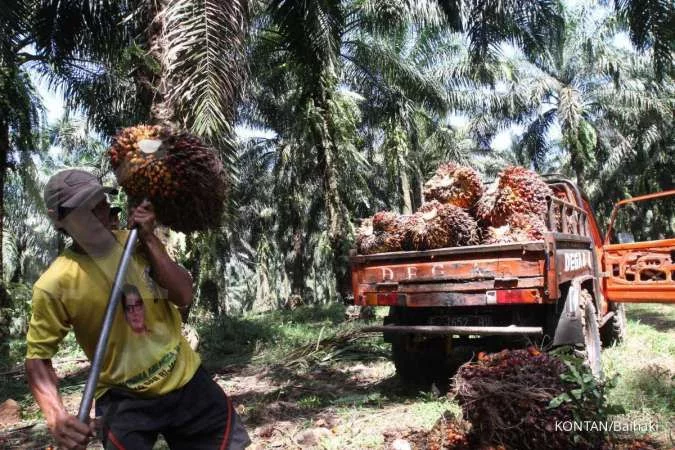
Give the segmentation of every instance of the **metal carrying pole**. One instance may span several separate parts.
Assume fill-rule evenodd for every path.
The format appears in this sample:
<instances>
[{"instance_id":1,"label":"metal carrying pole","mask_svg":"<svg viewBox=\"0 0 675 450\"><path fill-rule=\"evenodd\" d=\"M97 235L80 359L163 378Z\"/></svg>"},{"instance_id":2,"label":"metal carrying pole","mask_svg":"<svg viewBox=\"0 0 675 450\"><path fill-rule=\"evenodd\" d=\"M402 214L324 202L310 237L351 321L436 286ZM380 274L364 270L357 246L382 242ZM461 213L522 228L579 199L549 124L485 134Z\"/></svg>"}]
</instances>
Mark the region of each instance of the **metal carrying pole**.
<instances>
[{"instance_id":1,"label":"metal carrying pole","mask_svg":"<svg viewBox=\"0 0 675 450\"><path fill-rule=\"evenodd\" d=\"M136 243L138 235L138 230L134 227L128 235L115 277L105 314L100 335L97 344L89 375L85 387L77 418L83 423L87 423L92 404L95 391L101 369L101 365L107 349L107 344L115 315L116 309L122 294L122 288L134 247Z\"/></svg>"}]
</instances>

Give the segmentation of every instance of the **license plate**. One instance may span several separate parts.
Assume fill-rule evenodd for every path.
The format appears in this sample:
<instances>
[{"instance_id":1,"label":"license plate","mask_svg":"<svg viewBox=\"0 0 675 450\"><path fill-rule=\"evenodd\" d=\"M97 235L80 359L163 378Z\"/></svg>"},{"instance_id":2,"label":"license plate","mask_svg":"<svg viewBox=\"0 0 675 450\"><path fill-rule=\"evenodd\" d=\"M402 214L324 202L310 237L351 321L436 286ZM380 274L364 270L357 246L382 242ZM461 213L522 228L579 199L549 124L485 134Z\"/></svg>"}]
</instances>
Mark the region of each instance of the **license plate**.
<instances>
[{"instance_id":1,"label":"license plate","mask_svg":"<svg viewBox=\"0 0 675 450\"><path fill-rule=\"evenodd\" d=\"M492 326L493 322L491 317L487 316L477 315L473 315L469 316L463 316L441 317L435 317L430 320L432 325L465 326Z\"/></svg>"}]
</instances>

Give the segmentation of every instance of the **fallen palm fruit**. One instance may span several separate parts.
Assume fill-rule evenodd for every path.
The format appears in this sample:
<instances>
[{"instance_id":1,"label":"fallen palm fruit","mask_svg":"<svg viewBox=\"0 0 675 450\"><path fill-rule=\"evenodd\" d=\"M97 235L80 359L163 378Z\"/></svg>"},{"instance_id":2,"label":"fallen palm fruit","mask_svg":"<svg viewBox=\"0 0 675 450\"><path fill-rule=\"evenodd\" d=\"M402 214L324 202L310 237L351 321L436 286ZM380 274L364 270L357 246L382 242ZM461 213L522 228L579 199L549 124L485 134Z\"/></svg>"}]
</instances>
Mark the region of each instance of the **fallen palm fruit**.
<instances>
[{"instance_id":1,"label":"fallen palm fruit","mask_svg":"<svg viewBox=\"0 0 675 450\"><path fill-rule=\"evenodd\" d=\"M118 181L127 194L131 204L137 204L146 198L152 202L159 222L177 231L188 232L219 226L224 204L226 188L222 164L212 149L208 147L197 137L185 132L177 131L167 127L151 125L139 125L121 130L114 138L108 155Z\"/></svg>"},{"instance_id":2,"label":"fallen palm fruit","mask_svg":"<svg viewBox=\"0 0 675 450\"><path fill-rule=\"evenodd\" d=\"M435 200L443 204L453 205L462 208L468 209L472 208L482 195L484 190L482 181L478 172L469 167L462 166L452 163L445 163L439 167L432 178L424 184L423 194L426 202L430 202Z\"/></svg>"},{"instance_id":3,"label":"fallen palm fruit","mask_svg":"<svg viewBox=\"0 0 675 450\"><path fill-rule=\"evenodd\" d=\"M574 409L571 403L563 403L555 408L549 406L552 399L579 387L573 383L562 381L561 375L569 370L561 360L534 347L523 350L506 350L493 354L480 354L477 361L462 365L454 378L453 392L462 408L464 418L472 424L471 436L484 444L500 443L509 449L529 450L542 449L560 450L597 448L604 437L587 433L570 433L556 428L555 424L573 420L579 409ZM583 413L589 417L598 416L589 405Z\"/></svg>"}]
</instances>

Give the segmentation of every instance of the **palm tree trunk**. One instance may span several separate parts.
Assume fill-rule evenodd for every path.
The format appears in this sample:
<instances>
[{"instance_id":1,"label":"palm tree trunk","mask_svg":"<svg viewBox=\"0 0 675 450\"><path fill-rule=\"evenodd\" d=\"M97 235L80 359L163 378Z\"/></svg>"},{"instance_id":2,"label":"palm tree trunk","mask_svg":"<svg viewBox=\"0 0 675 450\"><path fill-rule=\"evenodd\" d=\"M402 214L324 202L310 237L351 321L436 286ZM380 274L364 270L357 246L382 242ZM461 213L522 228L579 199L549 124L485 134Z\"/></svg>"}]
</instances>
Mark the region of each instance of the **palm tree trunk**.
<instances>
[{"instance_id":1,"label":"palm tree trunk","mask_svg":"<svg viewBox=\"0 0 675 450\"><path fill-rule=\"evenodd\" d=\"M575 173L577 181L577 185L579 189L583 192L585 192L586 185L584 173L584 164L583 157L574 149L572 149L570 157L571 166Z\"/></svg>"},{"instance_id":2,"label":"palm tree trunk","mask_svg":"<svg viewBox=\"0 0 675 450\"><path fill-rule=\"evenodd\" d=\"M4 186L7 167L7 158L9 154L9 125L5 122L0 122L0 360L5 361L9 361L9 347L8 343L9 331L9 321L11 304L11 300L9 294L5 288L4 277L3 251L4 205Z\"/></svg>"},{"instance_id":3,"label":"palm tree trunk","mask_svg":"<svg viewBox=\"0 0 675 450\"><path fill-rule=\"evenodd\" d=\"M400 177L402 193L403 202L403 206L402 210L403 214L412 214L413 208L411 190L410 182L407 171L403 168L400 172Z\"/></svg>"},{"instance_id":4,"label":"palm tree trunk","mask_svg":"<svg viewBox=\"0 0 675 450\"><path fill-rule=\"evenodd\" d=\"M9 307L9 297L5 289L4 278L4 258L3 249L4 227L4 192L7 164L7 160L9 153L9 124L5 122L0 122L0 308Z\"/></svg>"},{"instance_id":5,"label":"palm tree trunk","mask_svg":"<svg viewBox=\"0 0 675 450\"><path fill-rule=\"evenodd\" d=\"M347 209L343 202L339 191L338 172L336 157L336 147L333 139L329 103L324 97L321 102L317 102L322 118L322 135L318 141L322 143L320 147L320 162L322 166L324 196L328 223L329 239L333 255L333 269L336 280L336 288L338 293L344 297L348 294L351 288L350 275L348 268L348 252L351 245L351 237Z\"/></svg>"},{"instance_id":6,"label":"palm tree trunk","mask_svg":"<svg viewBox=\"0 0 675 450\"><path fill-rule=\"evenodd\" d=\"M415 170L416 178L416 183L415 198L417 207L421 206L424 202L424 198L423 194L424 188L424 183L425 181L419 166L416 166Z\"/></svg>"},{"instance_id":7,"label":"palm tree trunk","mask_svg":"<svg viewBox=\"0 0 675 450\"><path fill-rule=\"evenodd\" d=\"M294 227L292 245L293 245L291 261L288 268L291 275L291 295L299 295L304 301L305 285L305 267L304 260L305 242L303 230L298 227Z\"/></svg>"},{"instance_id":8,"label":"palm tree trunk","mask_svg":"<svg viewBox=\"0 0 675 450\"><path fill-rule=\"evenodd\" d=\"M168 87L167 70L163 65L164 57L167 51L166 44L162 39L162 34L164 30L164 15L161 13L166 10L169 5L168 0L162 0L152 3L153 9L152 14L153 20L147 31L147 37L149 45L150 54L161 66L159 73L153 81L155 85L155 91L150 111L152 116L151 120L155 123L162 124L169 124L174 115L174 110L167 98Z\"/></svg>"}]
</instances>

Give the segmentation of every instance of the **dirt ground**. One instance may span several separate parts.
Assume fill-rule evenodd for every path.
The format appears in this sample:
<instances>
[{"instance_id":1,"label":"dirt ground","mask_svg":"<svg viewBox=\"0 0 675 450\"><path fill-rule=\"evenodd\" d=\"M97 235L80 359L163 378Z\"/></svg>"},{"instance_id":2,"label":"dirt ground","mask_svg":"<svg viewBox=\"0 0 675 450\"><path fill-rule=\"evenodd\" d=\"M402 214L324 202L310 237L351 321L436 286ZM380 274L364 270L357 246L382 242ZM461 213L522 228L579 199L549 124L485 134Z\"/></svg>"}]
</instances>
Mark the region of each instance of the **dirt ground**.
<instances>
[{"instance_id":1,"label":"dirt ground","mask_svg":"<svg viewBox=\"0 0 675 450\"><path fill-rule=\"evenodd\" d=\"M214 378L231 397L251 437L253 450L274 449L422 449L427 448L427 435L441 416L458 417L459 408L444 396L435 396L433 386L425 393L401 384L395 375L393 365L386 361L360 362L356 361L306 370L292 371L281 368L261 368L253 366L228 367L212 372ZM0 449L47 449L52 443L43 420L6 422L0 429ZM75 388L68 388L63 398L67 409L75 414L79 406L81 389L76 389L84 382L87 368L85 363L56 365L63 382ZM23 416L35 416L38 410L32 404L26 411L22 411ZM87 448L102 449L100 441L94 439ZM168 448L161 439L154 448L159 449ZM634 450L660 447L626 447Z\"/></svg>"},{"instance_id":2,"label":"dirt ground","mask_svg":"<svg viewBox=\"0 0 675 450\"><path fill-rule=\"evenodd\" d=\"M430 397L420 399L420 392L402 386L395 377L393 365L385 360L366 363L357 362L299 372L282 369L261 369L253 366L233 367L212 371L214 378L231 397L253 441L251 449L270 449L321 448L338 449L383 448L385 439L429 428L445 407L446 401ZM43 420L17 420L13 423L5 423L0 426L0 448L25 449L48 448L52 443ZM87 368L85 363L74 367L70 363L66 371L57 361L56 368L66 385L78 386L83 383ZM81 398L81 390L63 394L65 407L75 415ZM37 406L31 405L21 413L25 418L37 415ZM96 449L102 448L99 441L93 441L87 448ZM155 448L165 447L160 440Z\"/></svg>"}]
</instances>

